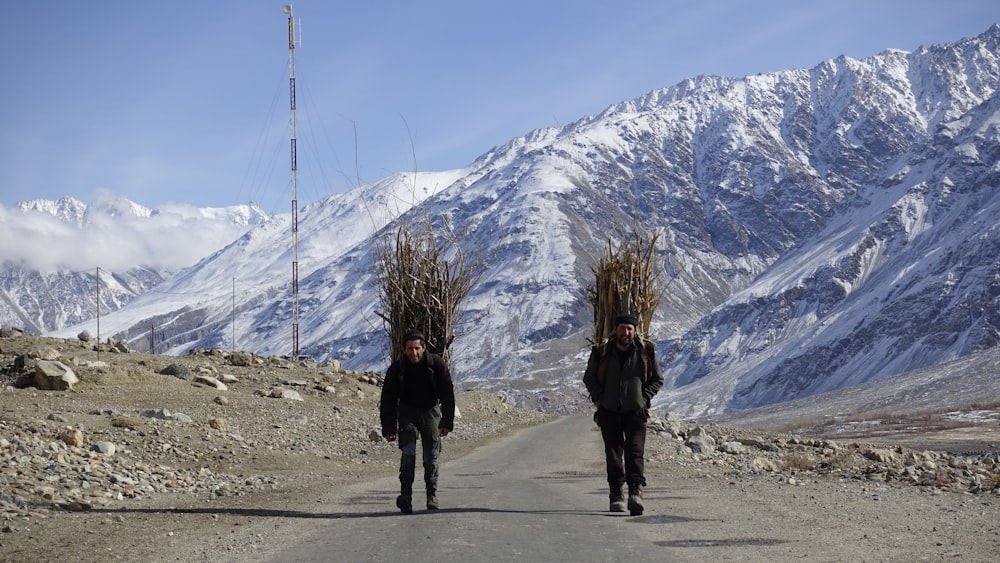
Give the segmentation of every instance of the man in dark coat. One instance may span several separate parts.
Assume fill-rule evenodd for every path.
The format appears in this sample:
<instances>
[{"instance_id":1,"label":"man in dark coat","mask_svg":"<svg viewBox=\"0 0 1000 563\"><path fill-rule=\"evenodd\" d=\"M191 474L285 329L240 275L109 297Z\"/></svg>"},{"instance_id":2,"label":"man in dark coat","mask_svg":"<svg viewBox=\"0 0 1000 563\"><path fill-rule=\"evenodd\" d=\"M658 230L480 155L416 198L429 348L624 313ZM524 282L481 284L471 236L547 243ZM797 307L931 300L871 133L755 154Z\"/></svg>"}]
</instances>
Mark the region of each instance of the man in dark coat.
<instances>
[{"instance_id":1,"label":"man in dark coat","mask_svg":"<svg viewBox=\"0 0 1000 563\"><path fill-rule=\"evenodd\" d=\"M644 455L646 436L646 426L651 400L663 384L663 377L655 358L653 343L643 341L637 334L638 318L633 315L619 315L616 319L616 336L594 347L583 380L591 399L597 406L596 421L600 427L606 454L607 477L610 490L610 511L624 513L626 505L622 486L628 485L628 510L632 516L643 514L643 489L646 485L644 473Z\"/></svg>"},{"instance_id":2,"label":"man in dark coat","mask_svg":"<svg viewBox=\"0 0 1000 563\"><path fill-rule=\"evenodd\" d=\"M455 400L453 382L447 365L441 356L427 352L424 335L416 331L405 333L403 356L392 363L386 373L380 400L380 417L383 437L389 441L398 440L398 447L402 451L399 474L401 492L396 501L397 507L404 513L412 513L412 488L415 470L417 437L421 441L427 509L438 509L437 488L441 438L454 429Z\"/></svg>"}]
</instances>

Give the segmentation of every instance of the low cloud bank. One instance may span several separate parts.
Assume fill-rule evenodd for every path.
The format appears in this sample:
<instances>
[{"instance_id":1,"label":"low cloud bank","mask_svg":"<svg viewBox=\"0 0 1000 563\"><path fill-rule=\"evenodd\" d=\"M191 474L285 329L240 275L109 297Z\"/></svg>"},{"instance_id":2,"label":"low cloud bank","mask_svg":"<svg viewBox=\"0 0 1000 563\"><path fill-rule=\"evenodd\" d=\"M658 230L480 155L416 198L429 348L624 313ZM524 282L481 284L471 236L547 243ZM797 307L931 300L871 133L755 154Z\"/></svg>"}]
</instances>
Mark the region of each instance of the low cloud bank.
<instances>
[{"instance_id":1,"label":"low cloud bank","mask_svg":"<svg viewBox=\"0 0 1000 563\"><path fill-rule=\"evenodd\" d=\"M194 265L202 258L234 241L251 227L235 224L220 216L208 216L194 207L172 205L149 216L112 215L104 213L88 213L81 227L41 211L25 211L0 205L0 262L48 273L92 270L99 267L111 271L123 271L136 267L180 269Z\"/></svg>"}]
</instances>

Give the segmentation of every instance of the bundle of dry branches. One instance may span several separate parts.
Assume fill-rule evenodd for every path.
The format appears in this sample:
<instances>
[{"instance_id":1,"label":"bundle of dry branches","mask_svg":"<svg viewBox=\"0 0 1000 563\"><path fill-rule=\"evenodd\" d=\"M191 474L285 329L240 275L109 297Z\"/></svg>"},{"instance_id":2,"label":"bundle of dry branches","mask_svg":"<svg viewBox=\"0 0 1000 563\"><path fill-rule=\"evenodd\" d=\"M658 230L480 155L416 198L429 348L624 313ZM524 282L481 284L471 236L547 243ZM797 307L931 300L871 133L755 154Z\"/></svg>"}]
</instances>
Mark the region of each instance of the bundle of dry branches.
<instances>
[{"instance_id":1,"label":"bundle of dry branches","mask_svg":"<svg viewBox=\"0 0 1000 563\"><path fill-rule=\"evenodd\" d=\"M384 312L375 312L384 320L391 345L392 360L402 357L403 346L402 337L408 330L418 330L424 334L428 349L449 359L449 349L454 338L459 306L471 290L476 276L471 265L467 263L459 245L453 245L456 250L452 263L447 262L444 257L447 248L439 243L428 221L426 232L420 235L404 225L400 226L393 241L386 241L378 247L377 270L381 303Z\"/></svg>"},{"instance_id":2,"label":"bundle of dry branches","mask_svg":"<svg viewBox=\"0 0 1000 563\"><path fill-rule=\"evenodd\" d=\"M629 313L636 315L639 319L638 334L647 337L653 315L659 303L660 296L657 281L660 270L654 250L659 234L647 235L636 228L633 241L623 243L616 249L609 239L606 253L592 269L595 275L595 285L588 289L588 297L594 309L594 343L601 343L615 333L614 319L617 315Z\"/></svg>"}]
</instances>

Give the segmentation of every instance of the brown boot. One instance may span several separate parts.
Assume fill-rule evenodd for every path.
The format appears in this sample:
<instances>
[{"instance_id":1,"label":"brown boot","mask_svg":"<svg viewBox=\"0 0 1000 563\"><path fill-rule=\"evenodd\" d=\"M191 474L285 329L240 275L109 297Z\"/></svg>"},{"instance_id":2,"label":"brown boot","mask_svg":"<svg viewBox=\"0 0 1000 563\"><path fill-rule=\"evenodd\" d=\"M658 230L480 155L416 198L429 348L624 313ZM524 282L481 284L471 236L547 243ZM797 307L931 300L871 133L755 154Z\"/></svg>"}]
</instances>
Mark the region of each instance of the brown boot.
<instances>
[{"instance_id":1,"label":"brown boot","mask_svg":"<svg viewBox=\"0 0 1000 563\"><path fill-rule=\"evenodd\" d=\"M628 505L628 509L631 516L635 516L642 515L644 510L643 499L643 489L642 485L630 485L629 488Z\"/></svg>"}]
</instances>

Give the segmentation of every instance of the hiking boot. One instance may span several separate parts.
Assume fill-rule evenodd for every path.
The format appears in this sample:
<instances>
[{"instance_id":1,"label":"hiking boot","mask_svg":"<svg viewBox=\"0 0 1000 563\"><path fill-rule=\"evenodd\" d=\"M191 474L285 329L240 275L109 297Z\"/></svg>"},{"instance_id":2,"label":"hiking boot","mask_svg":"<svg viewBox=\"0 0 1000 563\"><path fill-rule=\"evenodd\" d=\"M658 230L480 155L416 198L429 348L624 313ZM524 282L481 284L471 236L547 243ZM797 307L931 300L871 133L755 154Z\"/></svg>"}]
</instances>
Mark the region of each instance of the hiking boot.
<instances>
[{"instance_id":1,"label":"hiking boot","mask_svg":"<svg viewBox=\"0 0 1000 563\"><path fill-rule=\"evenodd\" d=\"M399 476L400 484L400 494L396 500L396 506L405 514L412 513L412 486L414 478L415 466L415 456L404 453L401 456Z\"/></svg>"},{"instance_id":2,"label":"hiking boot","mask_svg":"<svg viewBox=\"0 0 1000 563\"><path fill-rule=\"evenodd\" d=\"M625 498L621 486L612 486L610 488L609 500L610 498L610 512L625 512L626 508Z\"/></svg>"},{"instance_id":3,"label":"hiking boot","mask_svg":"<svg viewBox=\"0 0 1000 563\"><path fill-rule=\"evenodd\" d=\"M400 509L403 514L409 514L413 512L411 496L403 495L399 495L396 500L396 506Z\"/></svg>"},{"instance_id":4,"label":"hiking boot","mask_svg":"<svg viewBox=\"0 0 1000 563\"><path fill-rule=\"evenodd\" d=\"M643 490L641 486L637 486L635 487L630 487L628 499L628 509L631 516L635 516L642 515L644 510L643 499Z\"/></svg>"},{"instance_id":5,"label":"hiking boot","mask_svg":"<svg viewBox=\"0 0 1000 563\"><path fill-rule=\"evenodd\" d=\"M427 499L426 506L428 510L437 510L439 507L438 500L435 494L428 494Z\"/></svg>"}]
</instances>

